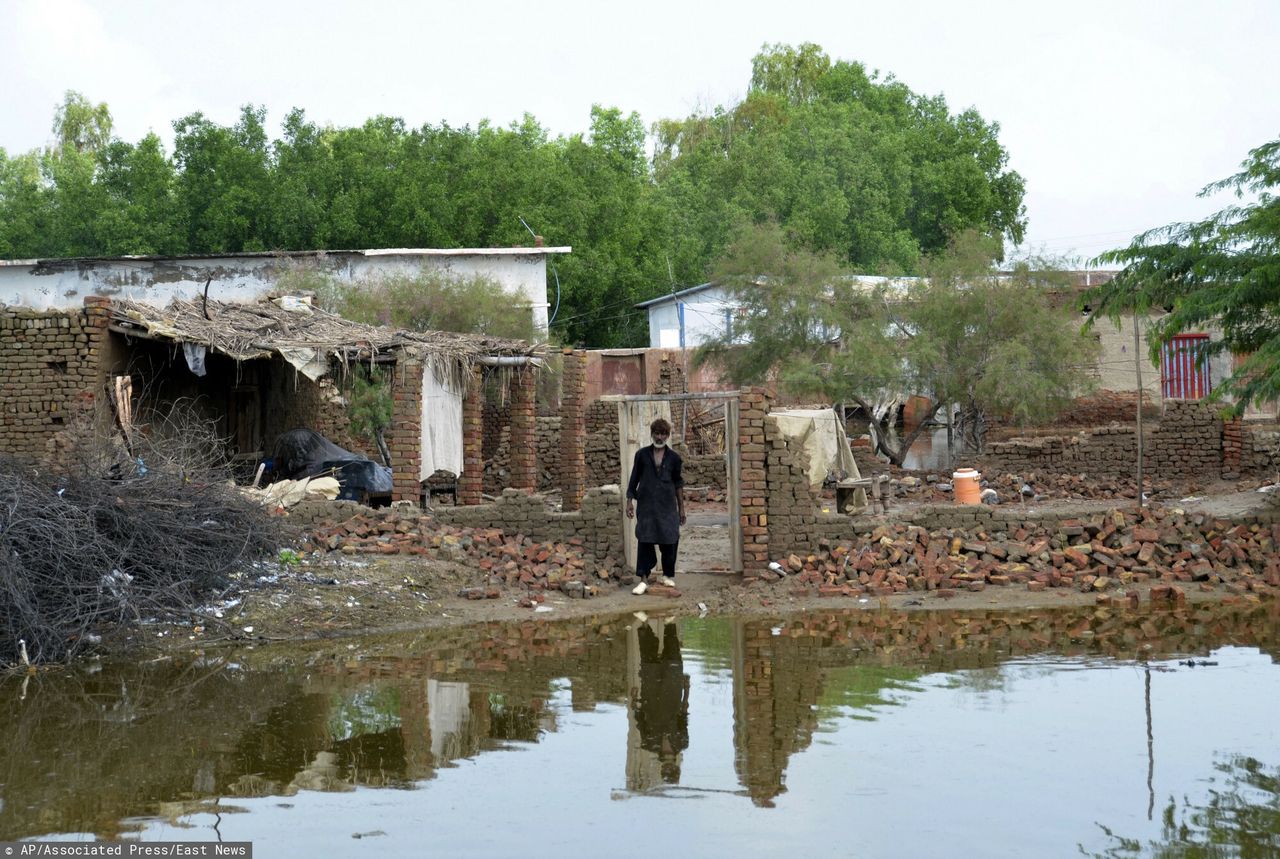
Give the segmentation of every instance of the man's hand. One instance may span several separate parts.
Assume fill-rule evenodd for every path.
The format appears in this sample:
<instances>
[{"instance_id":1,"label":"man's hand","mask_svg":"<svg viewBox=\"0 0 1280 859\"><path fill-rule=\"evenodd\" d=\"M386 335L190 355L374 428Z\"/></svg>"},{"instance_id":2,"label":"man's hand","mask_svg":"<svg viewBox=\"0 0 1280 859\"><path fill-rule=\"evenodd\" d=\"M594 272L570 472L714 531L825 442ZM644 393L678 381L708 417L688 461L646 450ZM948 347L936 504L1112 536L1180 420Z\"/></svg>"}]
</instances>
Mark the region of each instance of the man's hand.
<instances>
[{"instance_id":1,"label":"man's hand","mask_svg":"<svg viewBox=\"0 0 1280 859\"><path fill-rule=\"evenodd\" d=\"M679 521L682 526L686 524L686 513L682 507L679 512Z\"/></svg>"},{"instance_id":2,"label":"man's hand","mask_svg":"<svg viewBox=\"0 0 1280 859\"><path fill-rule=\"evenodd\" d=\"M633 499L627 498L625 506L625 514L628 519L633 519L635 514L635 505Z\"/></svg>"}]
</instances>

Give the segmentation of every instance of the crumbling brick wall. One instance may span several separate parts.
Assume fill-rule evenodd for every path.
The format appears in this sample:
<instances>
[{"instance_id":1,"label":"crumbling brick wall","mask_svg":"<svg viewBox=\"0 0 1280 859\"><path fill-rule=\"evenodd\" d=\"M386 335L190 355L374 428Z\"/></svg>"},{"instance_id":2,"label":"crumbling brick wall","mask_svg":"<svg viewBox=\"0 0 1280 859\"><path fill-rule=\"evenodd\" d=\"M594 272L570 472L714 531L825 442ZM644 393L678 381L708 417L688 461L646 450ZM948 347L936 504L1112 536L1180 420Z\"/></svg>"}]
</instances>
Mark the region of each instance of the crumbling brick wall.
<instances>
[{"instance_id":1,"label":"crumbling brick wall","mask_svg":"<svg viewBox=\"0 0 1280 859\"><path fill-rule=\"evenodd\" d=\"M1134 422L1138 395L1136 391L1099 390L1087 396L1076 398L1053 423L1060 425L1101 426L1115 422L1124 423ZM1148 390L1143 396L1143 418L1154 421L1160 418L1160 405L1157 398Z\"/></svg>"},{"instance_id":2,"label":"crumbling brick wall","mask_svg":"<svg viewBox=\"0 0 1280 859\"><path fill-rule=\"evenodd\" d=\"M585 552L603 567L612 571L620 570L623 562L622 528L620 518L621 502L618 488L591 488L585 492L580 510L573 512L556 512L548 509L544 497L510 489L503 490L496 502L464 507L441 507L436 514L438 520L447 524L481 528L497 528L508 534L526 536L538 541L581 542Z\"/></svg>"},{"instance_id":3,"label":"crumbling brick wall","mask_svg":"<svg viewBox=\"0 0 1280 859\"><path fill-rule=\"evenodd\" d=\"M1273 475L1280 470L1280 432L1256 428L1245 427L1241 436L1241 471L1245 473L1264 476Z\"/></svg>"},{"instance_id":4,"label":"crumbling brick wall","mask_svg":"<svg viewBox=\"0 0 1280 859\"><path fill-rule=\"evenodd\" d=\"M616 403L595 400L586 407L584 417L586 436L584 442L584 451L587 486L599 486L620 483L618 408Z\"/></svg>"},{"instance_id":5,"label":"crumbling brick wall","mask_svg":"<svg viewBox=\"0 0 1280 859\"><path fill-rule=\"evenodd\" d=\"M559 472L563 440L561 436L562 419L558 417L536 417L535 422L537 491L545 492L558 488L557 479ZM492 457L485 461L484 487L487 494L494 495L511 486L511 427L503 427L499 435L499 441Z\"/></svg>"},{"instance_id":6,"label":"crumbling brick wall","mask_svg":"<svg viewBox=\"0 0 1280 859\"><path fill-rule=\"evenodd\" d=\"M62 311L39 311L22 308L0 307L0 452L42 459L50 450L53 436L62 430L80 409L91 408L104 380L101 368L107 321L104 308L94 304L82 310Z\"/></svg>"},{"instance_id":7,"label":"crumbling brick wall","mask_svg":"<svg viewBox=\"0 0 1280 859\"><path fill-rule=\"evenodd\" d=\"M1100 477L1124 476L1133 473L1137 455L1136 427L1118 425L1090 430L1070 437L1050 436L1032 439L1018 439L990 444L983 463L986 468L1007 471L1028 471L1087 474ZM1174 478L1184 475L1219 474L1223 469L1223 423L1214 406L1197 401L1166 400L1163 415L1155 427L1144 427L1144 466L1153 477Z\"/></svg>"},{"instance_id":8,"label":"crumbling brick wall","mask_svg":"<svg viewBox=\"0 0 1280 859\"><path fill-rule=\"evenodd\" d=\"M498 403L486 400L483 405L483 431L482 454L486 461L493 459L497 453L502 437L502 432L510 426L511 415L509 403Z\"/></svg>"},{"instance_id":9,"label":"crumbling brick wall","mask_svg":"<svg viewBox=\"0 0 1280 859\"><path fill-rule=\"evenodd\" d=\"M820 542L851 533L851 520L848 516L822 512L819 499L812 490L805 465L786 438L780 433L775 418L767 417L764 424L767 454L767 514L769 555L775 560L790 554L807 555L818 550Z\"/></svg>"}]
</instances>

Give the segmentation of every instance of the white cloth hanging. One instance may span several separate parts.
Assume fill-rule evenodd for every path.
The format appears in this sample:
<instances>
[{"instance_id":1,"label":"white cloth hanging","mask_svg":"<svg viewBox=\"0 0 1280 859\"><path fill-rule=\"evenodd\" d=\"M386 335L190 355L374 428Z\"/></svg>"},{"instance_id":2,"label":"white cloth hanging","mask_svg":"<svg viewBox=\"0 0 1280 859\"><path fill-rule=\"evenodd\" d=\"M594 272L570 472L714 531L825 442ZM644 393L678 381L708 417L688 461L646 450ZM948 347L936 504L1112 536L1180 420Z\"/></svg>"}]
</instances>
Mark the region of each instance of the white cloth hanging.
<instances>
[{"instance_id":1,"label":"white cloth hanging","mask_svg":"<svg viewBox=\"0 0 1280 859\"><path fill-rule=\"evenodd\" d=\"M440 469L458 475L462 473L463 463L462 394L458 387L452 373L444 372L438 375L430 365L423 369L420 480L425 480Z\"/></svg>"},{"instance_id":2,"label":"white cloth hanging","mask_svg":"<svg viewBox=\"0 0 1280 859\"><path fill-rule=\"evenodd\" d=\"M198 377L206 376L206 363L207 349L203 344L187 342L183 342L182 347L185 358L190 370Z\"/></svg>"}]
</instances>

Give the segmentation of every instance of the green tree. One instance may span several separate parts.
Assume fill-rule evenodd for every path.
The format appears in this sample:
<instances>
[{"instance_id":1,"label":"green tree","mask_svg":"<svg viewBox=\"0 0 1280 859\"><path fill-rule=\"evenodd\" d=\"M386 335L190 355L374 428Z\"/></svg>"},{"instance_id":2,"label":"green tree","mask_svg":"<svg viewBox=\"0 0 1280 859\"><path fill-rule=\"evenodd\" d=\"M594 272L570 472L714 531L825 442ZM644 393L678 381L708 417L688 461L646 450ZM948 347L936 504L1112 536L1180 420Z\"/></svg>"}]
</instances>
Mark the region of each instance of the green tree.
<instances>
[{"instance_id":1,"label":"green tree","mask_svg":"<svg viewBox=\"0 0 1280 859\"><path fill-rule=\"evenodd\" d=\"M717 267L717 281L728 286L747 313L739 326L701 354L699 359L717 361L737 383L758 383L773 375L782 390L860 406L871 416L882 412L882 404L906 393L928 398L928 412L957 403L966 414L972 448L982 450L986 415L998 414L1028 423L1054 415L1072 396L1087 388L1095 347L1069 309L1054 310L1045 297L1045 288L1061 284L1052 272L1029 264L1000 274L991 266L997 249L992 239L965 233L945 252L925 261L926 278L878 283L845 276L837 257L791 245L776 224L745 228ZM872 420L876 449L900 465L923 424L895 445Z\"/></svg>"},{"instance_id":2,"label":"green tree","mask_svg":"<svg viewBox=\"0 0 1280 859\"><path fill-rule=\"evenodd\" d=\"M84 154L94 154L105 148L112 138L113 121L108 106L104 103L93 104L79 92L69 90L65 93L63 101L56 109L53 124L56 146L60 150L71 150Z\"/></svg>"},{"instance_id":3,"label":"green tree","mask_svg":"<svg viewBox=\"0 0 1280 859\"><path fill-rule=\"evenodd\" d=\"M158 136L152 133L147 135L135 145L118 140L111 141L99 154L96 182L104 192L105 203L97 218L96 239L97 253L112 255L139 254L178 254L185 249L181 234L181 216L175 187L177 178L173 163L169 159Z\"/></svg>"},{"instance_id":4,"label":"green tree","mask_svg":"<svg viewBox=\"0 0 1280 859\"><path fill-rule=\"evenodd\" d=\"M270 151L264 125L266 109L244 106L237 124L230 127L219 126L197 111L175 122L174 160L178 171L177 198L185 235L185 253L207 253L260 251L270 248L268 205L270 200Z\"/></svg>"},{"instance_id":5,"label":"green tree","mask_svg":"<svg viewBox=\"0 0 1280 859\"><path fill-rule=\"evenodd\" d=\"M713 259L726 244L732 225L742 220L774 220L814 250L833 253L842 261L862 271L916 271L922 258L945 250L951 237L965 230L1019 241L1025 228L1022 178L1007 167L1008 155L998 140L999 127L971 109L952 115L943 96L921 97L891 76L880 78L857 63L830 60L815 44L767 46L753 61L751 89L743 102L679 120L664 120L655 125L655 175L678 220L692 230L702 251Z\"/></svg>"},{"instance_id":6,"label":"green tree","mask_svg":"<svg viewBox=\"0 0 1280 859\"><path fill-rule=\"evenodd\" d=\"M1280 142L1278 138L1251 151L1239 172L1202 190L1201 196L1231 189L1238 197L1254 196L1247 204L1231 206L1206 219L1190 223L1176 223L1138 235L1128 247L1102 254L1100 262L1125 266L1113 280L1087 294L1084 299L1093 305L1093 317L1170 311L1152 323L1148 333L1152 359L1157 361L1161 347L1180 332L1211 326L1220 328L1222 337L1209 343L1202 357L1227 352L1248 356L1212 397L1234 399L1233 411L1240 413L1247 405L1280 399L1280 201Z\"/></svg>"}]
</instances>

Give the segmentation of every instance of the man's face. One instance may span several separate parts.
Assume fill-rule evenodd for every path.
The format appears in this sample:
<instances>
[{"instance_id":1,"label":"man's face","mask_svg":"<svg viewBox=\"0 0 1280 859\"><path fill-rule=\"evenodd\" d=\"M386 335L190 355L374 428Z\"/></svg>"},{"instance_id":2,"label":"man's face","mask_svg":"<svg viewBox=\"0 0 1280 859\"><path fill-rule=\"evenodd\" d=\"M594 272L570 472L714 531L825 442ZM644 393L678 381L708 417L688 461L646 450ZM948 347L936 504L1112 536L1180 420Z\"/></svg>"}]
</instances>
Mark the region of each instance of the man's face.
<instances>
[{"instance_id":1,"label":"man's face","mask_svg":"<svg viewBox=\"0 0 1280 859\"><path fill-rule=\"evenodd\" d=\"M653 444L658 447L662 447L666 445L669 436L669 432L661 431L653 431L651 434Z\"/></svg>"}]
</instances>

